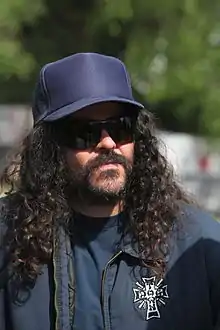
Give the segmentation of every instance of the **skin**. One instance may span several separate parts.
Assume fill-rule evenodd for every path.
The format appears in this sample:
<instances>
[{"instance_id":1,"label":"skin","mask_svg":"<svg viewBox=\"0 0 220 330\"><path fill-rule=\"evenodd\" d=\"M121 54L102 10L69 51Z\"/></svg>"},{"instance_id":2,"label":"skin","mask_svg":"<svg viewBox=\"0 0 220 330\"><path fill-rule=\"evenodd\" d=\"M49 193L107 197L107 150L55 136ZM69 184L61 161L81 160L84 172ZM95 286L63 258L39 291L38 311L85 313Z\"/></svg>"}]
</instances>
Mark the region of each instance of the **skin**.
<instances>
[{"instance_id":1,"label":"skin","mask_svg":"<svg viewBox=\"0 0 220 330\"><path fill-rule=\"evenodd\" d=\"M88 161L95 158L103 149L110 150L112 149L116 153L123 156L131 163L133 162L134 144L133 142L117 145L115 141L111 137L106 130L103 129L100 140L94 148L85 150L76 150L68 149L66 152L66 157L68 165L73 171L86 165ZM108 164L100 167L92 173L91 180L91 185L102 187L102 189L109 189L116 191L125 185L126 179L124 167L116 164ZM111 117L120 115L124 109L121 103L109 102L107 103L99 103L85 108L73 115L73 119L104 120ZM90 205L85 202L83 203L73 205L76 211L91 217L107 217L116 215L122 211L123 207L123 202L119 200L113 205ZM100 173L110 168L119 172L117 176L114 180L106 178L100 177Z\"/></svg>"}]
</instances>

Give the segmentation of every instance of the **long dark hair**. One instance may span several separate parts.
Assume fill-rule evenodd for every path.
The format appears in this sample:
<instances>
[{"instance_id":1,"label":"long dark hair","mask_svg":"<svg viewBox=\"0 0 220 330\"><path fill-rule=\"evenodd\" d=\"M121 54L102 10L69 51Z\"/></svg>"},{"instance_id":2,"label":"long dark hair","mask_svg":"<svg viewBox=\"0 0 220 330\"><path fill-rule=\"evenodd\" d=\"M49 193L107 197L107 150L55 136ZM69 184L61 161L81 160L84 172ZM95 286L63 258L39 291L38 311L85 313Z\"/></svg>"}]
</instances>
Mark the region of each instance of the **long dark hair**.
<instances>
[{"instance_id":1,"label":"long dark hair","mask_svg":"<svg viewBox=\"0 0 220 330\"><path fill-rule=\"evenodd\" d=\"M22 282L34 283L41 270L42 265L50 261L53 248L53 241L54 229L59 227L61 217L63 222L68 222L72 215L72 211L67 200L65 192L68 184L68 170L63 151L53 137L51 124L43 123L36 126L24 140L17 152L13 157L1 176L1 185L7 188L7 196L3 203L2 213L6 222L7 230L3 244L9 252L9 258L18 279ZM189 202L187 197L176 182L172 169L160 149L159 142L155 132L152 117L148 111L142 110L139 115L137 123L133 170L128 183L125 201L125 209L129 216L129 220L125 224L124 231L129 233L133 239L133 243L137 245L141 258L153 268L160 272L164 272L165 258L169 251L168 236L173 227L177 222L181 201Z\"/></svg>"}]
</instances>

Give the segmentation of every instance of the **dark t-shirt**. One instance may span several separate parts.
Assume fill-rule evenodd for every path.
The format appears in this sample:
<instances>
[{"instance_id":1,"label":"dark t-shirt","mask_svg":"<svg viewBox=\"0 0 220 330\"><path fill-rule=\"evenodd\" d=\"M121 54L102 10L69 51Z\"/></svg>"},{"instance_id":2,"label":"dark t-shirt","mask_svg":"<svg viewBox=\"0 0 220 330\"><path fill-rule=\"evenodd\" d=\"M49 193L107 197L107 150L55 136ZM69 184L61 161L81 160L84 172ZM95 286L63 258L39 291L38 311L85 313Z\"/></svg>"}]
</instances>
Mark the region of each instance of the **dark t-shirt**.
<instances>
[{"instance_id":1,"label":"dark t-shirt","mask_svg":"<svg viewBox=\"0 0 220 330\"><path fill-rule=\"evenodd\" d=\"M90 218L82 215L78 215L76 220L77 234L77 241L74 247L74 263L75 269L76 291L74 329L79 330L100 330L104 328L103 323L103 318L101 308L101 291L102 273L107 263L116 252L118 251L121 237L119 227L118 225L123 214L120 215L107 218Z\"/></svg>"}]
</instances>

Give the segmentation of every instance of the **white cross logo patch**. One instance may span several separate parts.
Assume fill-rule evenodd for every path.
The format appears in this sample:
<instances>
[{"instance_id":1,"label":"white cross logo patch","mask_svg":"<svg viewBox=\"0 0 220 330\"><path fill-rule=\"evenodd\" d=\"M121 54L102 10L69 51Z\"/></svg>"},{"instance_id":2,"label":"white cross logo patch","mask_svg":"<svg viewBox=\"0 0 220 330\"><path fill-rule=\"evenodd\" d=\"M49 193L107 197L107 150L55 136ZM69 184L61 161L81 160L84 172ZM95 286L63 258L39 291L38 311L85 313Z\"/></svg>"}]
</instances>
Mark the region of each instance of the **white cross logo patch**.
<instances>
[{"instance_id":1,"label":"white cross logo patch","mask_svg":"<svg viewBox=\"0 0 220 330\"><path fill-rule=\"evenodd\" d=\"M165 305L165 302L169 297L167 289L167 285L162 285L163 280L160 280L157 284L156 281L156 276L149 278L142 278L143 285L136 281L136 285L138 287L133 289L134 295L134 303L137 303L139 309L146 309L147 311L146 320L148 320L152 318L160 318L159 305L161 304Z\"/></svg>"}]
</instances>

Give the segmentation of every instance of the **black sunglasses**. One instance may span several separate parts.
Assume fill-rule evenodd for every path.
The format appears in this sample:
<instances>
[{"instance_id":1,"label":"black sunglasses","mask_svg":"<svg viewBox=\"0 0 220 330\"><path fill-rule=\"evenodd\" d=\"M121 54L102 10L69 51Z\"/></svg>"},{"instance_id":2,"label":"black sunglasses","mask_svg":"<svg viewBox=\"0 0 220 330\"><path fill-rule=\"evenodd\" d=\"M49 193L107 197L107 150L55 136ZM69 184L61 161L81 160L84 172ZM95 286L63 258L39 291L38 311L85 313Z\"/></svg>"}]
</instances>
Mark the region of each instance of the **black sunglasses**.
<instances>
[{"instance_id":1,"label":"black sunglasses","mask_svg":"<svg viewBox=\"0 0 220 330\"><path fill-rule=\"evenodd\" d=\"M106 130L116 144L120 144L132 142L134 139L134 132L135 132L137 116L124 116L98 121L94 120L90 121L73 119L66 119L60 120L52 124L52 128L55 138L60 145L73 149L88 149L96 146L100 141L101 135L103 130Z\"/></svg>"}]
</instances>

